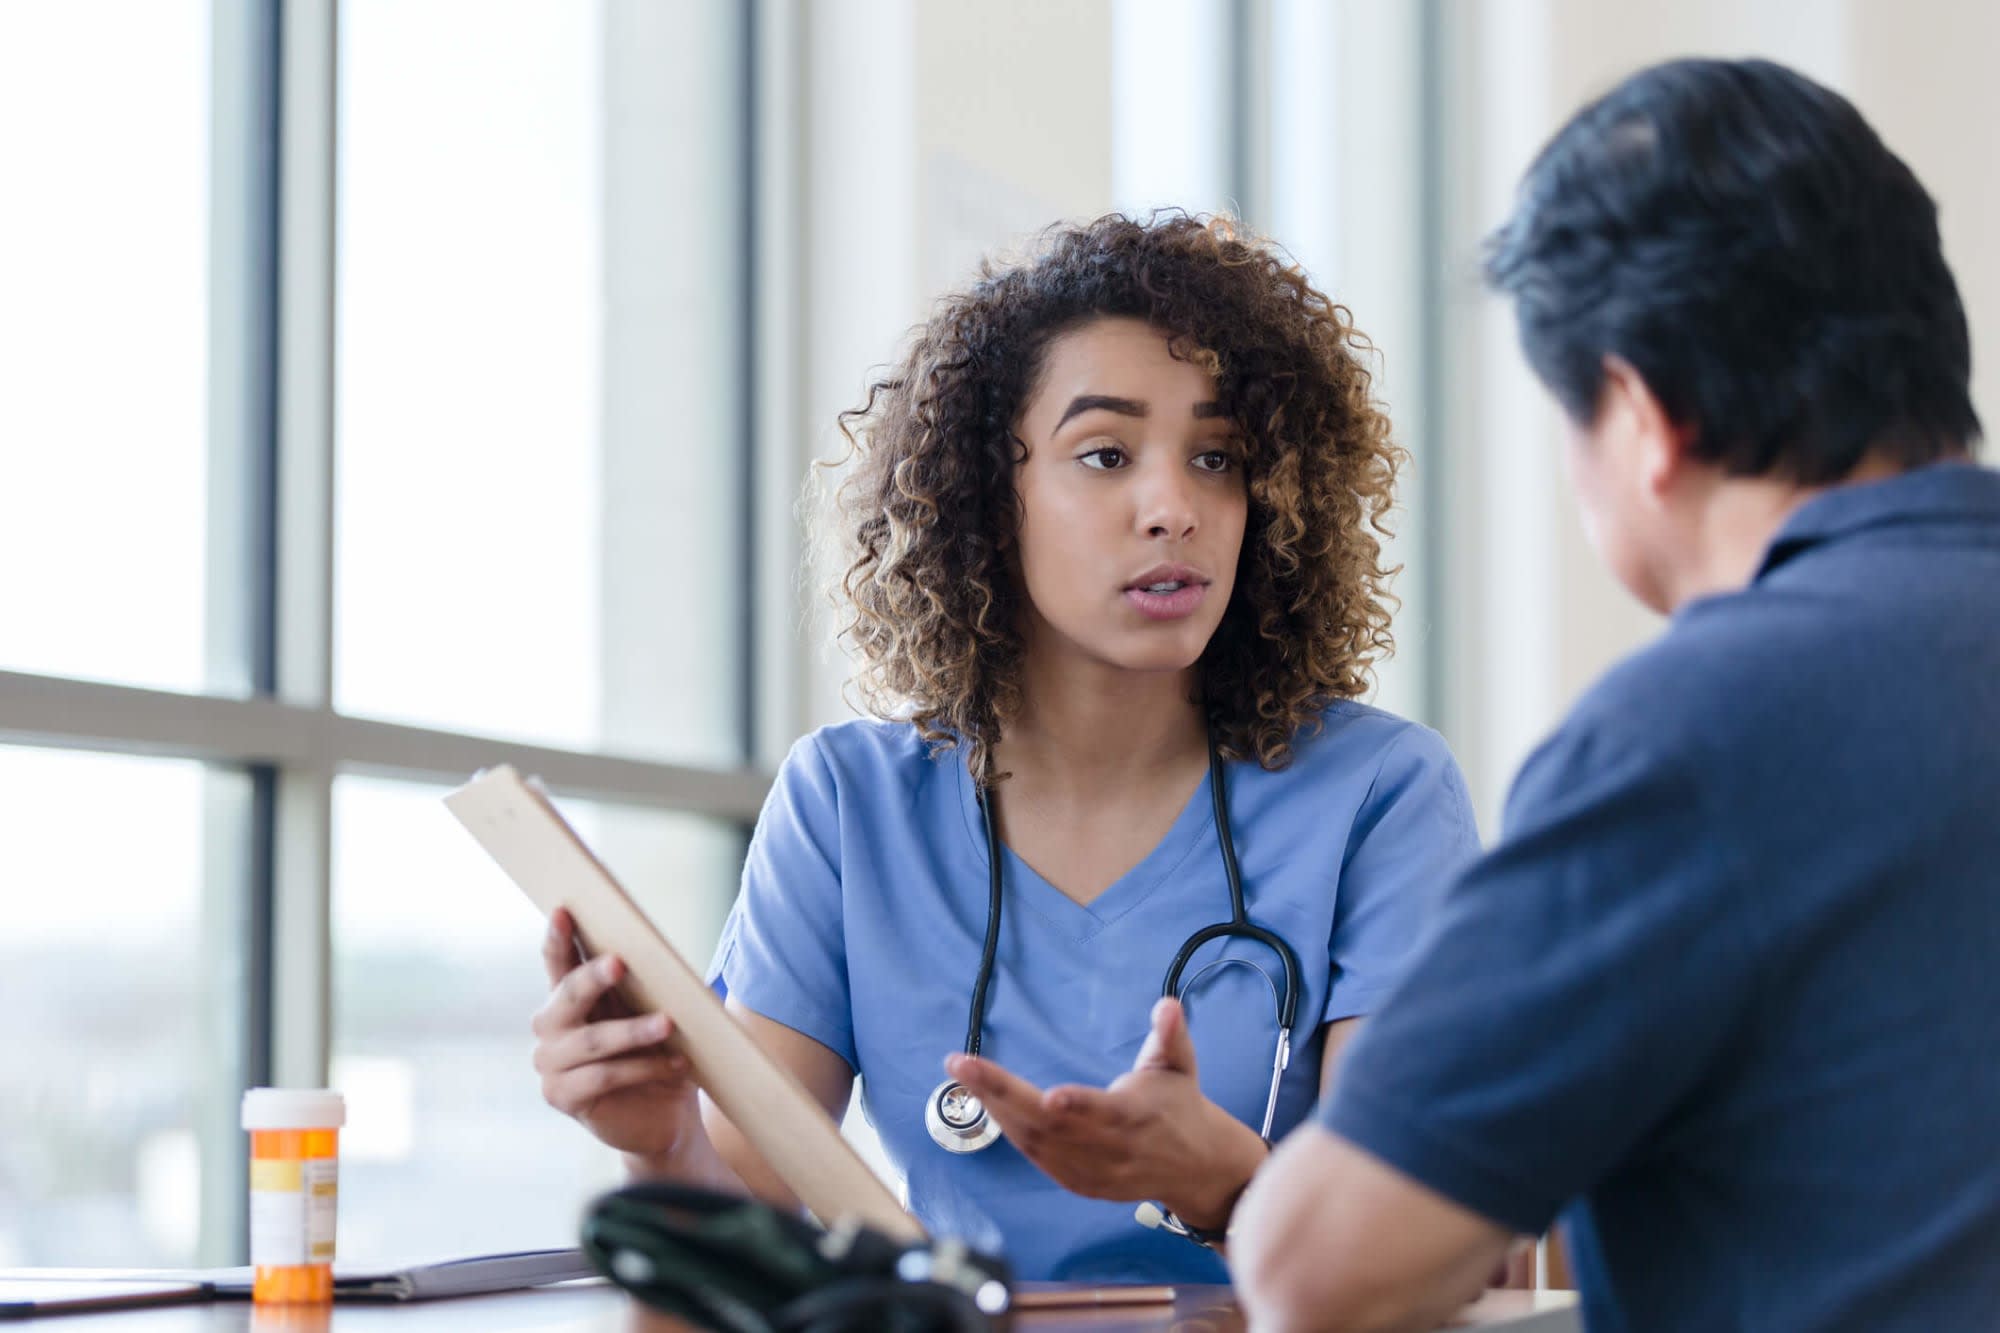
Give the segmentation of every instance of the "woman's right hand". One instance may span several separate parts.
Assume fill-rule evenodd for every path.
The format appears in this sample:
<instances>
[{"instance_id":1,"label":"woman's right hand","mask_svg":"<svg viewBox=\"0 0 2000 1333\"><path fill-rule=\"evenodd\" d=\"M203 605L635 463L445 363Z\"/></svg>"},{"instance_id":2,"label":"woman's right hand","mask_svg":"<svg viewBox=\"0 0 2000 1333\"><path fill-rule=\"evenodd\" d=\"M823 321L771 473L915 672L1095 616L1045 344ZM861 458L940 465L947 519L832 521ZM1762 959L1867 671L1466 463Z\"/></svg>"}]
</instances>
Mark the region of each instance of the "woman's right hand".
<instances>
[{"instance_id":1,"label":"woman's right hand","mask_svg":"<svg viewBox=\"0 0 2000 1333\"><path fill-rule=\"evenodd\" d=\"M698 1091L688 1060L661 1045L674 1030L672 1019L660 1014L635 1015L613 987L626 975L622 960L611 954L580 963L573 920L565 908L552 913L542 949L552 990L533 1020L535 1068L541 1077L543 1097L553 1107L577 1120L608 1146L657 1164L685 1154L702 1135Z\"/></svg>"}]
</instances>

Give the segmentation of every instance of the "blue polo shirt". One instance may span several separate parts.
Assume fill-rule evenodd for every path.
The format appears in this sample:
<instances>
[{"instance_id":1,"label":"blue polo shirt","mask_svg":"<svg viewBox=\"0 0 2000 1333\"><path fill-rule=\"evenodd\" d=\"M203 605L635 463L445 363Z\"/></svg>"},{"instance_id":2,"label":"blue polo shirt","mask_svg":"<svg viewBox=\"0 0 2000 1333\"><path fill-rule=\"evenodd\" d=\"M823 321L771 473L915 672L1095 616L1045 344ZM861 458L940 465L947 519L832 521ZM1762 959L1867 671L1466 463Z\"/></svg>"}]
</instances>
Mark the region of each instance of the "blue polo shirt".
<instances>
[{"instance_id":1,"label":"blue polo shirt","mask_svg":"<svg viewBox=\"0 0 2000 1333\"><path fill-rule=\"evenodd\" d=\"M1522 1233L1540 1232L1562 1211L1591 1330L1929 1330L1990 1328L2000 1321L2000 473L1950 463L1821 494L1794 512L1746 588L1683 607L1660 639L1609 673L1525 765L1509 798L1504 840L1453 886L1412 970L1351 1047L1321 1123L1435 1190Z\"/></svg>"}]
</instances>

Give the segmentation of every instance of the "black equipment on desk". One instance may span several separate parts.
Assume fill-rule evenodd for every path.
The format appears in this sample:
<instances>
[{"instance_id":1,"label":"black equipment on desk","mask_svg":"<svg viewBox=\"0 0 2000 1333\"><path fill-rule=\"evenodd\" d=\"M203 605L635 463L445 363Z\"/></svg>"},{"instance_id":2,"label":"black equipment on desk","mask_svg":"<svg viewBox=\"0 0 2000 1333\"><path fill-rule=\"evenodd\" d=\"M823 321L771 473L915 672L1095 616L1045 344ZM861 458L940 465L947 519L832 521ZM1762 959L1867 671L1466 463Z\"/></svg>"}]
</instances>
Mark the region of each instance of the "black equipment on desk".
<instances>
[{"instance_id":1,"label":"black equipment on desk","mask_svg":"<svg viewBox=\"0 0 2000 1333\"><path fill-rule=\"evenodd\" d=\"M644 1303L716 1333L984 1333L1009 1326L1010 1276L1003 1261L950 1240L907 1245L859 1224L838 1223L824 1232L803 1219L746 1197L650 1181L625 1187L598 1198L585 1214L582 1245L596 1269Z\"/></svg>"}]
</instances>

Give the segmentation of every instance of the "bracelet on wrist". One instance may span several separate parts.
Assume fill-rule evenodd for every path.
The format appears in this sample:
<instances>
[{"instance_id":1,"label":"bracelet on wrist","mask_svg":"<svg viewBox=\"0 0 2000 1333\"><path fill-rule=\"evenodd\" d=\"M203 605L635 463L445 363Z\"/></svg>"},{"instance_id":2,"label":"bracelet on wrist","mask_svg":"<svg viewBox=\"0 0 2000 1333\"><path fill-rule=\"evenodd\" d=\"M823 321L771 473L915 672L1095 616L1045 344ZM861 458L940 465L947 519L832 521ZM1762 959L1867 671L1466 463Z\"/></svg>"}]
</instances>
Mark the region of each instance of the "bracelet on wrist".
<instances>
[{"instance_id":1,"label":"bracelet on wrist","mask_svg":"<svg viewBox=\"0 0 2000 1333\"><path fill-rule=\"evenodd\" d=\"M1227 1222L1222 1228L1210 1229L1191 1226L1162 1205L1153 1201L1144 1201L1135 1210L1135 1220L1148 1228L1163 1230L1211 1250L1220 1248L1226 1241L1228 1235Z\"/></svg>"}]
</instances>

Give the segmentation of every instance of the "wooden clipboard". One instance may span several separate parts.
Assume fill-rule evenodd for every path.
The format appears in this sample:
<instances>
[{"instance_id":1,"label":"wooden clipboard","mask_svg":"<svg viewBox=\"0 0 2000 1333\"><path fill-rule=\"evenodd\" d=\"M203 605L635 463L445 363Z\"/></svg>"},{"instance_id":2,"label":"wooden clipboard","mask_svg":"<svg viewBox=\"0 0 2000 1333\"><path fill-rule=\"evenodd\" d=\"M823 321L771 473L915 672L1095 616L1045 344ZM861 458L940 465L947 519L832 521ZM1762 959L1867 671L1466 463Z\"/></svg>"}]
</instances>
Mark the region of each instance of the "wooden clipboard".
<instances>
[{"instance_id":1,"label":"wooden clipboard","mask_svg":"<svg viewBox=\"0 0 2000 1333\"><path fill-rule=\"evenodd\" d=\"M841 1136L836 1125L791 1074L770 1058L729 1014L698 973L688 966L563 818L540 787L505 765L486 771L444 798L446 806L546 916L567 907L593 952L618 954L628 968L619 990L638 1012L667 1012L677 1027L669 1045L686 1054L703 1089L824 1226L849 1216L908 1244L925 1239L924 1230Z\"/></svg>"}]
</instances>

